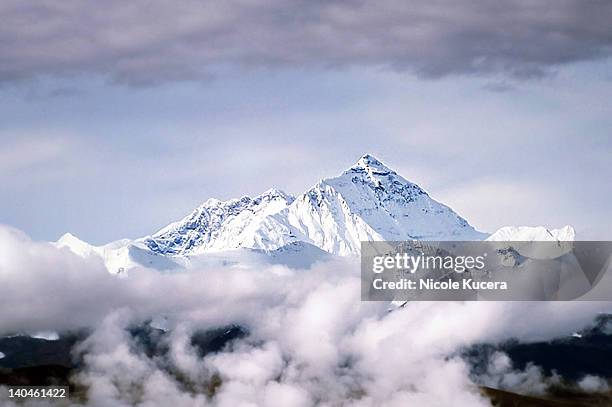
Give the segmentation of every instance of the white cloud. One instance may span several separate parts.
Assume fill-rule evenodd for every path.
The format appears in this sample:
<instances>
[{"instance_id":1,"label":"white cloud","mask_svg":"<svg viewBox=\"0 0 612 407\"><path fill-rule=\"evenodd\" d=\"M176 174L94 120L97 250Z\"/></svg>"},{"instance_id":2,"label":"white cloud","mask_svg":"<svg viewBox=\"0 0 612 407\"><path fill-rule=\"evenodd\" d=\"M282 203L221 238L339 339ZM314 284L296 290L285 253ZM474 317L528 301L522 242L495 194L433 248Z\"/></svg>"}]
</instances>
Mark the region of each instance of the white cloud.
<instances>
[{"instance_id":1,"label":"white cloud","mask_svg":"<svg viewBox=\"0 0 612 407\"><path fill-rule=\"evenodd\" d=\"M546 376L542 369L532 364L528 364L523 370L515 370L510 359L505 353L499 352L495 352L490 359L488 369L485 375L479 376L479 382L486 386L498 389L504 389L514 391L520 394L545 395L549 387L561 384L561 377L555 374L550 376Z\"/></svg>"},{"instance_id":2,"label":"white cloud","mask_svg":"<svg viewBox=\"0 0 612 407\"><path fill-rule=\"evenodd\" d=\"M579 381L578 384L581 389L587 392L606 392L610 389L608 381L600 377L595 376L591 375L587 375Z\"/></svg>"},{"instance_id":3,"label":"white cloud","mask_svg":"<svg viewBox=\"0 0 612 407\"><path fill-rule=\"evenodd\" d=\"M293 271L279 266L258 268L211 268L163 274L144 269L133 270L127 279L118 279L108 274L100 262L88 261L45 243L33 242L16 230L0 226L0 333L67 329L90 325L95 331L78 348L85 354L84 365L75 379L88 386L88 400L91 405L194 406L277 405L286 401L295 405L347 405L369 407L384 405L425 405L488 406L469 376L466 362L454 356L462 347L481 342L496 342L514 338L527 341L546 339L570 334L589 323L597 312L610 309L610 304L589 302L571 303L463 302L412 303L388 314L386 304L360 302L358 263L347 258L315 266L311 270ZM174 328L167 340L170 349L168 359L147 356L125 331L128 324L167 314ZM200 358L188 339L191 331L221 326L236 322L248 328L250 335L229 349ZM206 391L217 376L220 384L211 397ZM517 386L526 381L522 376L511 382L506 374L505 383ZM531 389L536 387L538 381L527 381ZM503 364L496 370L505 372Z\"/></svg>"}]
</instances>

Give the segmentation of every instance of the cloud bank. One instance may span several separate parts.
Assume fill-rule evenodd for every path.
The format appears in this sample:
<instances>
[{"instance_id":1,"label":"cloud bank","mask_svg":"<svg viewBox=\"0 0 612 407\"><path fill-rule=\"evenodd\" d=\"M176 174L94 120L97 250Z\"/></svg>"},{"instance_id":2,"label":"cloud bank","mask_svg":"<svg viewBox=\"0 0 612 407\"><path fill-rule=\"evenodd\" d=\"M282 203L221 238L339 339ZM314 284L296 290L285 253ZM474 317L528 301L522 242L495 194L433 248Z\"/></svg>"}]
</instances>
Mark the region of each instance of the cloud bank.
<instances>
[{"instance_id":1,"label":"cloud bank","mask_svg":"<svg viewBox=\"0 0 612 407\"><path fill-rule=\"evenodd\" d=\"M220 66L251 68L283 67L318 68L357 66L380 66L430 77L438 77L451 74L500 74L516 77L540 76L558 65L608 57L611 51L612 33L609 22L612 18L612 4L604 0L584 2L576 0L522 2L517 0L498 2L461 0L457 1L334 1L326 2L273 0L268 2L255 2L242 0L203 2L194 0L177 3L161 1L105 2L104 6L72 1L48 0L34 3L10 0L0 4L0 80L6 81L43 75L104 74L118 81L139 84L207 78Z\"/></svg>"},{"instance_id":2,"label":"cloud bank","mask_svg":"<svg viewBox=\"0 0 612 407\"><path fill-rule=\"evenodd\" d=\"M164 274L144 269L132 270L128 278L120 279L108 274L101 263L80 258L67 250L33 241L17 230L0 226L0 334L89 327L94 331L79 347L84 356L84 365L73 380L88 387L87 405L142 406L234 406L238 405L289 406L339 405L362 406L428 405L489 406L470 377L468 364L457 355L463 347L482 342L500 342L514 337L527 342L566 335L588 324L596 312L610 309L609 303L412 303L389 314L386 303L361 303L357 262L345 259L314 266L311 270L294 271L280 266L253 269L246 267L211 268ZM172 328L167 339L168 359L147 356L125 332L128 326L162 314L169 317ZM188 340L192 332L236 323L246 326L251 334L223 351L201 358ZM530 372L514 373L500 355L488 380L537 388L545 379ZM606 386L596 378L586 378L583 387L589 388ZM206 391L216 379L218 384L213 393Z\"/></svg>"}]
</instances>

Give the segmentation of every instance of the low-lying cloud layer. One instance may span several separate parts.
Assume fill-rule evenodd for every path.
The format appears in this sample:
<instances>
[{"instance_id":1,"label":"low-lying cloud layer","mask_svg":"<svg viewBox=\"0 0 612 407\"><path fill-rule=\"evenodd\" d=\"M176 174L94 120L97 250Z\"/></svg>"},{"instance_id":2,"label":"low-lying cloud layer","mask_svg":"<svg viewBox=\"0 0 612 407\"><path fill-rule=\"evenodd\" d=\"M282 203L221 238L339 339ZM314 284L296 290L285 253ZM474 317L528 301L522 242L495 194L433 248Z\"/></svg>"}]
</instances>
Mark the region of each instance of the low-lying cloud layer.
<instances>
[{"instance_id":1,"label":"low-lying cloud layer","mask_svg":"<svg viewBox=\"0 0 612 407\"><path fill-rule=\"evenodd\" d=\"M515 0L501 2L471 1L342 1L321 2L276 0L267 2L235 1L202 2L193 0L178 3L162 1L110 1L101 6L97 4L51 0L33 3L11 0L0 4L0 79L5 81L42 75L59 75L79 73L108 75L116 80L139 84L178 80L207 78L218 66L235 65L248 68L300 67L382 66L432 77L454 74L500 73L516 77L538 76L559 64L609 57L612 45L612 4L606 0L585 2L577 0L527 2Z\"/></svg>"},{"instance_id":2,"label":"low-lying cloud layer","mask_svg":"<svg viewBox=\"0 0 612 407\"><path fill-rule=\"evenodd\" d=\"M254 269L243 267L210 268L179 273L163 274L144 269L132 270L128 278L110 276L101 263L82 259L66 249L58 249L50 244L34 242L17 230L0 226L0 336L18 331L64 330L87 326L94 331L80 346L86 362L74 380L88 387L87 404L94 406L209 406L232 406L243 405L276 406L349 405L353 406L438 405L469 406L489 405L470 378L468 364L457 354L463 347L482 342L497 342L512 338L526 341L566 335L588 324L597 312L611 309L609 303L412 303L389 314L386 303L361 303L358 264L350 260L331 261L300 272L279 266ZM133 343L125 329L129 324L162 315L168 316L172 327L167 341L169 360L162 363L155 357L149 357ZM224 351L201 358L189 341L191 332L234 323L247 327L250 335ZM546 379L530 371L514 373L501 354L487 376L492 383L514 383L537 390ZM599 389L606 385L597 378L585 378L584 387ZM220 382L213 395L206 393L214 379ZM185 389L185 379L192 385Z\"/></svg>"}]
</instances>

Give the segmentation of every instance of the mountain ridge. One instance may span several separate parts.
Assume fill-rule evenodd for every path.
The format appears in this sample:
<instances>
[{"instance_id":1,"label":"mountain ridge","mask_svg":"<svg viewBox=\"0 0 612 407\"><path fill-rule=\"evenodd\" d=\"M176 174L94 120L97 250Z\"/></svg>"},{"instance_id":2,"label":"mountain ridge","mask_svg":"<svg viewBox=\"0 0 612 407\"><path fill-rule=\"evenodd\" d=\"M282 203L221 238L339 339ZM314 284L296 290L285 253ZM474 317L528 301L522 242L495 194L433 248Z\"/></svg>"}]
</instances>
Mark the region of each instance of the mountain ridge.
<instances>
[{"instance_id":1,"label":"mountain ridge","mask_svg":"<svg viewBox=\"0 0 612 407\"><path fill-rule=\"evenodd\" d=\"M542 227L505 227L491 235L477 230L449 207L435 200L421 187L403 177L370 154L364 154L357 162L337 176L322 179L302 194L293 196L273 187L255 197L245 196L224 201L210 197L184 218L170 224L151 235L133 240L121 240L101 246L92 246L70 234L65 234L55 245L67 248L81 256L99 255L109 268L117 272L139 265L162 269L180 267L188 262L188 258L207 254L222 258L224 253L243 251L272 258L294 264L309 264L303 261L295 261L302 251L316 254L317 259L328 255L350 256L359 254L361 241L446 240L532 240L540 238L565 240L574 238L573 228L569 227L552 231ZM293 256L289 260L282 256Z\"/></svg>"},{"instance_id":2,"label":"mountain ridge","mask_svg":"<svg viewBox=\"0 0 612 407\"><path fill-rule=\"evenodd\" d=\"M161 254L186 255L244 247L265 250L275 250L285 245L298 241L308 242L334 255L353 255L359 253L360 240L446 239L481 240L487 236L476 230L450 208L434 200L419 186L405 179L370 154L365 154L353 165L338 176L322 179L307 191L295 198L279 190L273 189L253 198L246 196L239 199L226 201L209 200L181 221L173 223L143 240L149 249Z\"/></svg>"}]
</instances>

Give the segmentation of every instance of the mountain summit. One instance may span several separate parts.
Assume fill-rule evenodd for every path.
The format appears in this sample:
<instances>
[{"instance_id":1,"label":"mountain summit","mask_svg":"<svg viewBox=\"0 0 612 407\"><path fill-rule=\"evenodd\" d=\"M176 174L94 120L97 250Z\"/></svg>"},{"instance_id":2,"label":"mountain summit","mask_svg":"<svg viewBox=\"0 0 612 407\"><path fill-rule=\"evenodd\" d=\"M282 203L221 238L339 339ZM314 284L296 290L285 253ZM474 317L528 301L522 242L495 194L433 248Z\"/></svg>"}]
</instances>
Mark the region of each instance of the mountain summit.
<instances>
[{"instance_id":1,"label":"mountain summit","mask_svg":"<svg viewBox=\"0 0 612 407\"><path fill-rule=\"evenodd\" d=\"M335 255L359 254L361 240L482 240L486 235L477 231L450 208L434 200L419 186L406 180L370 154L366 154L339 176L324 179L296 198L274 189L253 198L246 196L239 199L224 201L210 199L185 218L168 226L151 236L142 239L143 243L154 252L167 255L190 255L241 248L248 248L272 251L297 242L308 243Z\"/></svg>"},{"instance_id":2,"label":"mountain summit","mask_svg":"<svg viewBox=\"0 0 612 407\"><path fill-rule=\"evenodd\" d=\"M358 172L361 171L368 173L371 176L375 174L384 175L395 172L390 169L377 159L373 156L369 154L365 154L348 170L345 172L354 171Z\"/></svg>"},{"instance_id":3,"label":"mountain summit","mask_svg":"<svg viewBox=\"0 0 612 407\"><path fill-rule=\"evenodd\" d=\"M65 235L53 244L68 249L82 257L99 256L111 273L123 275L130 269L141 266L161 270L187 267L195 261L221 265L249 262L256 264L281 264L296 268L306 268L333 255L359 255L361 241L445 240L484 240L488 235L476 230L464 219L447 206L433 199L420 187L404 178L370 154L366 154L338 176L323 179L299 196L294 197L277 189L271 189L255 197L246 196L226 201L210 198L184 218L167 226L150 236L134 240L124 239L101 246L92 246L70 234ZM519 241L555 241L574 240L575 231L569 226L557 230L540 227L505 227L490 235L487 240Z\"/></svg>"}]
</instances>

